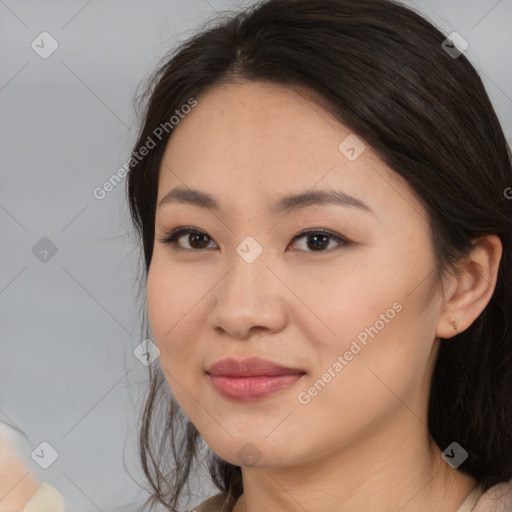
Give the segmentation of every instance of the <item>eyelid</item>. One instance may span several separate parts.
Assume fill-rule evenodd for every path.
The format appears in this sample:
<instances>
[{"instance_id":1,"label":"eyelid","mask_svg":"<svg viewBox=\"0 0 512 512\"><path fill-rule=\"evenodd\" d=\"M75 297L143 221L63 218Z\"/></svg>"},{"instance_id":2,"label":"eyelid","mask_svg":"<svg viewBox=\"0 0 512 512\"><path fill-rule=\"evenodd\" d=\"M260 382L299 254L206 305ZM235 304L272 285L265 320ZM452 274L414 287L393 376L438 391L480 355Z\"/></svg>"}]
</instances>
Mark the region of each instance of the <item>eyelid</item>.
<instances>
[{"instance_id":1,"label":"eyelid","mask_svg":"<svg viewBox=\"0 0 512 512\"><path fill-rule=\"evenodd\" d=\"M180 250L190 252L199 252L207 250L205 249L189 249L181 247L176 243L178 239L187 234L198 234L205 235L212 241L214 240L204 231L198 228L191 226L182 226L172 229L170 233L163 237L158 238L161 243L173 245L173 250ZM339 243L339 247L333 249L333 248L323 251L308 251L296 250L300 252L319 253L329 253L338 248L346 246L354 242L347 238L332 231L324 228L307 228L294 236L291 241L292 243L296 240L310 234L322 234L328 236Z\"/></svg>"}]
</instances>

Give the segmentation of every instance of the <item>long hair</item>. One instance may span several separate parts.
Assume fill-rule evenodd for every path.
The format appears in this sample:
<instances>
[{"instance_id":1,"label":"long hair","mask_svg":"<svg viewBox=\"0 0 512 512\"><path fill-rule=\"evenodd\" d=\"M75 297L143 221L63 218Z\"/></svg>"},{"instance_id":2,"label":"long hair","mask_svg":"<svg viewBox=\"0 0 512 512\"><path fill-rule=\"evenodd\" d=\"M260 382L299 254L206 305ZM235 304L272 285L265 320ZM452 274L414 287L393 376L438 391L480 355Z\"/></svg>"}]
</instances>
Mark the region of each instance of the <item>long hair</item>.
<instances>
[{"instance_id":1,"label":"long hair","mask_svg":"<svg viewBox=\"0 0 512 512\"><path fill-rule=\"evenodd\" d=\"M471 249L471 241L482 234L497 234L504 246L495 291L487 307L468 329L441 345L431 383L428 420L429 433L443 449L456 439L469 454L459 470L474 477L485 489L512 478L512 291L511 287L512 229L512 179L511 154L496 114L480 78L464 54L449 54L444 34L416 12L392 0L266 0L241 12L218 18L165 57L140 95L141 128L129 164L127 195L136 236L140 238L144 259L140 277L143 285L152 259L159 168L167 142L172 135L171 120L212 86L240 79L309 89L350 130L370 145L385 163L407 180L429 213L438 278L448 271ZM149 367L150 387L140 419L140 454L144 472L150 484L152 495L148 502L162 504L173 511L189 480L193 464L199 462L202 438L173 398L158 362ZM209 450L207 454L209 477L229 502L243 493L240 467L224 461ZM141 159L141 151L150 139L157 144Z\"/></svg>"}]
</instances>

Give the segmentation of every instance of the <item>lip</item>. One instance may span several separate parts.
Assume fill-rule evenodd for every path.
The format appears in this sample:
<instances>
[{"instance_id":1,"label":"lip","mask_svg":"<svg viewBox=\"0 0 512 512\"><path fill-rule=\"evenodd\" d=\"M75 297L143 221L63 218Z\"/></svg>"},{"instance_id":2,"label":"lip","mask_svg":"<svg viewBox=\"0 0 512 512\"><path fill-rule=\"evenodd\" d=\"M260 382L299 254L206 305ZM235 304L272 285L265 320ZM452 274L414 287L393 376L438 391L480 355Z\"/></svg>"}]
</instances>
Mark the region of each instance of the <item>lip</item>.
<instances>
[{"instance_id":1,"label":"lip","mask_svg":"<svg viewBox=\"0 0 512 512\"><path fill-rule=\"evenodd\" d=\"M270 360L255 357L239 360L231 358L222 359L214 364L208 369L207 373L214 388L223 396L230 399L243 401L261 399L289 387L303 377L306 372L301 369L284 366Z\"/></svg>"},{"instance_id":2,"label":"lip","mask_svg":"<svg viewBox=\"0 0 512 512\"><path fill-rule=\"evenodd\" d=\"M271 360L255 357L239 360L232 358L227 358L220 360L208 368L207 373L214 376L235 377L273 376L280 375L285 375L301 373L306 373L302 369L283 366Z\"/></svg>"}]
</instances>

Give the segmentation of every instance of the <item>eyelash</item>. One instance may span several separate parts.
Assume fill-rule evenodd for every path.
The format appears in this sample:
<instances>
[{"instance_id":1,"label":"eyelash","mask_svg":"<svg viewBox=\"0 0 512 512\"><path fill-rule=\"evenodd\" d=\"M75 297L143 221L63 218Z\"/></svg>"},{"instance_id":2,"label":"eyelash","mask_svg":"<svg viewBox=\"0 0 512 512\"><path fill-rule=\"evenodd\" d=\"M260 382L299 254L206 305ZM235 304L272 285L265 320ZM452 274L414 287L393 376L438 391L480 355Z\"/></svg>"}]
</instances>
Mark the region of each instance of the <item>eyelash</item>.
<instances>
[{"instance_id":1,"label":"eyelash","mask_svg":"<svg viewBox=\"0 0 512 512\"><path fill-rule=\"evenodd\" d=\"M173 230L166 236L159 239L160 243L171 245L173 250L180 251L188 251L197 252L207 250L205 249L191 249L180 247L177 243L179 239L184 235L191 234L195 234L204 235L212 241L212 239L204 231L188 226L182 226ZM347 246L351 243L345 238L330 231L322 229L312 229L304 230L292 238L292 243L296 240L308 235L317 234L327 236L339 242L341 244L338 248ZM327 252L331 252L337 248L331 249L315 251L302 251L311 253L320 252L326 253Z\"/></svg>"}]
</instances>

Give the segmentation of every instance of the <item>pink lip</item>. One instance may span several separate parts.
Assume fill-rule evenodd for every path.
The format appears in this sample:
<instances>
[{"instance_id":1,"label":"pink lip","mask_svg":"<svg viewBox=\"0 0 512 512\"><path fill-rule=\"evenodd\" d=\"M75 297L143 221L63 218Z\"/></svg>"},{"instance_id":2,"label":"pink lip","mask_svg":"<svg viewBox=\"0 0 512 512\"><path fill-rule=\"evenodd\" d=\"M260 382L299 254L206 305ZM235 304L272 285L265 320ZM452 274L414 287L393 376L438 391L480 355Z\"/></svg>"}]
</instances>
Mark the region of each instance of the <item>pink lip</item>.
<instances>
[{"instance_id":1,"label":"pink lip","mask_svg":"<svg viewBox=\"0 0 512 512\"><path fill-rule=\"evenodd\" d=\"M263 398L290 386L302 377L306 372L300 369L287 367L269 360L254 357L242 360L237 360L230 358L220 360L209 368L207 372L214 387L219 393L228 398L236 400L253 400Z\"/></svg>"}]
</instances>

